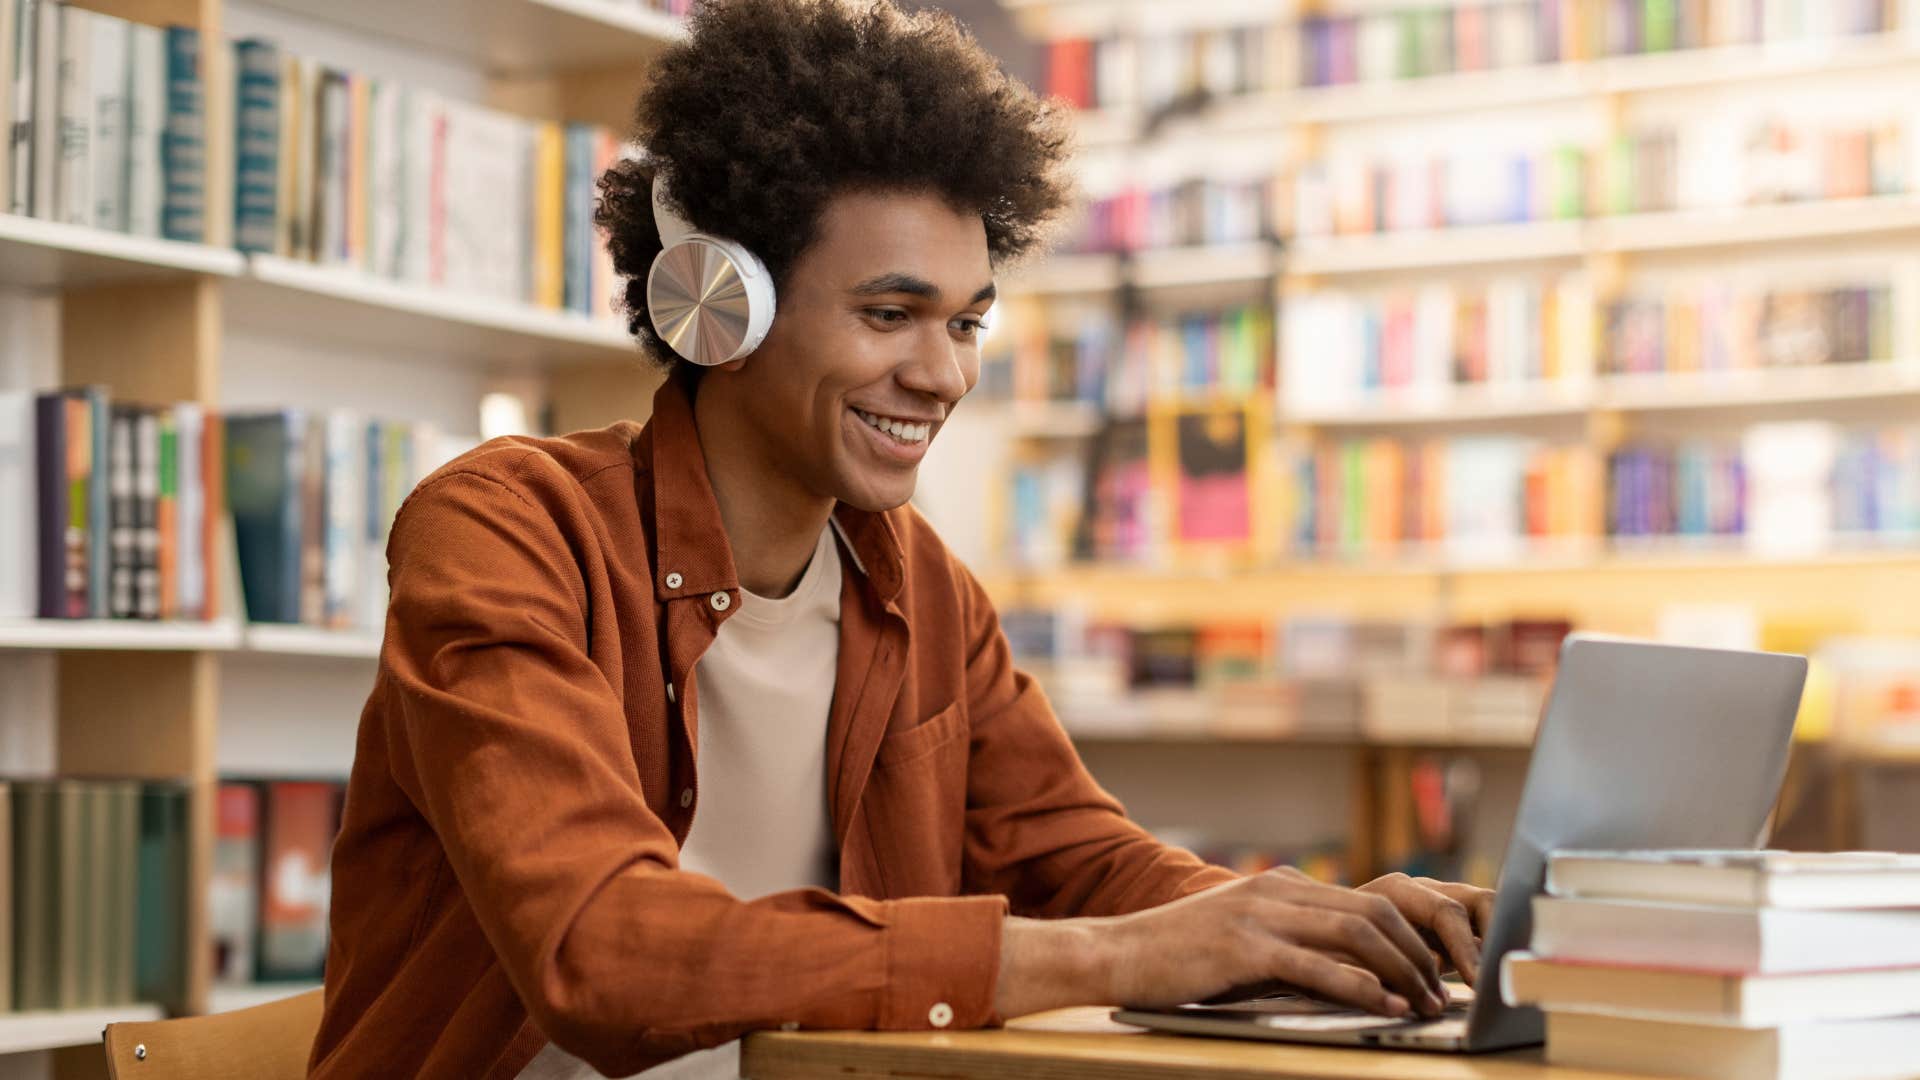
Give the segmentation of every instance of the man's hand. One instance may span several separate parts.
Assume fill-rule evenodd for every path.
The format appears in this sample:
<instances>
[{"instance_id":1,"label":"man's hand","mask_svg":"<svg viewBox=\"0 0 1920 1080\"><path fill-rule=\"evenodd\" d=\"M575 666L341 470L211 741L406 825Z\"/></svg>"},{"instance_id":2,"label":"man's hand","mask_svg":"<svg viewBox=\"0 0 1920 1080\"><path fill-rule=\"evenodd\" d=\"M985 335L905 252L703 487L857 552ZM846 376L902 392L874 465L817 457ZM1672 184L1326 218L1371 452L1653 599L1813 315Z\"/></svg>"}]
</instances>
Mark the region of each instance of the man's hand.
<instances>
[{"instance_id":1,"label":"man's hand","mask_svg":"<svg viewBox=\"0 0 1920 1080\"><path fill-rule=\"evenodd\" d=\"M1164 906L1119 917L1047 921L1010 918L1005 931L996 1007L1003 1017L1076 1004L1114 1003L1144 1007L1183 1004L1279 980L1308 993L1387 1016L1438 1016L1446 1007L1436 955L1393 901L1386 896L1323 884L1287 867L1216 887Z\"/></svg>"},{"instance_id":2,"label":"man's hand","mask_svg":"<svg viewBox=\"0 0 1920 1080\"><path fill-rule=\"evenodd\" d=\"M1482 940L1488 931L1494 908L1494 893L1487 889L1392 873L1360 887L1360 892L1387 898L1401 914L1424 934L1438 955L1457 969L1469 986L1478 986Z\"/></svg>"}]
</instances>

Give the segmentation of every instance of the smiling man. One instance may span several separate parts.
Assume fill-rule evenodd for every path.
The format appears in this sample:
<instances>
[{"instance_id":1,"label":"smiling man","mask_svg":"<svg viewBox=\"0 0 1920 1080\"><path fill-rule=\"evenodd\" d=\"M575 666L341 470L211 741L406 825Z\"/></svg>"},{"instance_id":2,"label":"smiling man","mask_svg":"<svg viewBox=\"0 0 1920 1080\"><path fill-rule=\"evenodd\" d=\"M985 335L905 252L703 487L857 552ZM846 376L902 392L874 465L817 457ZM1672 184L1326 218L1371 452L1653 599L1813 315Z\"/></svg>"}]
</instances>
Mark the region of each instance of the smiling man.
<instances>
[{"instance_id":1,"label":"smiling man","mask_svg":"<svg viewBox=\"0 0 1920 1080\"><path fill-rule=\"evenodd\" d=\"M432 475L401 508L389 545L391 602L376 684L365 707L338 846L323 1018L311 1075L457 1077L734 1076L739 1035L766 1027L959 1028L1048 1007L1092 1003L1173 1004L1277 980L1386 1014L1436 1013L1442 963L1473 973L1486 893L1396 877L1346 891L1286 871L1242 879L1151 839L1088 776L1038 688L1016 670L986 594L909 506L921 460L979 374L979 330L995 299L995 271L1034 249L1068 199L1062 117L1011 80L948 18L841 0L709 0L661 60L637 113L646 155L602 179L602 209L637 339L669 372L649 420L551 439L496 439ZM761 340L715 355L712 338L742 320L702 309L752 291L715 286L672 321L648 303L665 222L750 251L777 306Z\"/></svg>"}]
</instances>

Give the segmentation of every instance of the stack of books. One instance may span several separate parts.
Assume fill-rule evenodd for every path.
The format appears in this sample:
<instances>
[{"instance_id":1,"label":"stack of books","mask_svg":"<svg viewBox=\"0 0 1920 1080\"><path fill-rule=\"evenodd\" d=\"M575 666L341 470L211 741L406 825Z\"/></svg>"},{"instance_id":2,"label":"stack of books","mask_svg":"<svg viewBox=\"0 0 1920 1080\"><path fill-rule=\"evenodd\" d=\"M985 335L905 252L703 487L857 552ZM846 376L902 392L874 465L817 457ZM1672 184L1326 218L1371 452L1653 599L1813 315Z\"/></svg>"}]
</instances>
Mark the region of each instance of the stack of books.
<instances>
[{"instance_id":1,"label":"stack of books","mask_svg":"<svg viewBox=\"0 0 1920 1080\"><path fill-rule=\"evenodd\" d=\"M1547 1057L1553 1065L1721 1080L1891 1080L1920 1072L1920 856L1870 853L1800 854L1769 852L1559 852L1550 859L1546 896L1535 898L1532 952L1511 954L1503 965L1502 992L1509 1004L1539 1007L1547 1013Z\"/></svg>"}]
</instances>

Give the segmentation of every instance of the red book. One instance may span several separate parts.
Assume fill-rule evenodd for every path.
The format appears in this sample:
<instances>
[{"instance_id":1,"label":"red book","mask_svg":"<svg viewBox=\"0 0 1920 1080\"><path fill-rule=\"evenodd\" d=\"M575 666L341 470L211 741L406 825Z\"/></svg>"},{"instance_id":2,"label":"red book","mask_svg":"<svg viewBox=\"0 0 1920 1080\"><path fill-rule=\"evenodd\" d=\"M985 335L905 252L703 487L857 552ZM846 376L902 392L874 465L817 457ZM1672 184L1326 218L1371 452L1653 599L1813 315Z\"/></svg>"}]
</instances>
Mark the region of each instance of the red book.
<instances>
[{"instance_id":1,"label":"red book","mask_svg":"<svg viewBox=\"0 0 1920 1080\"><path fill-rule=\"evenodd\" d=\"M324 960L327 940L327 913L330 896L330 854L338 823L336 785L323 782L279 781L265 784L264 856L261 869L260 936L257 972L261 981L319 979Z\"/></svg>"}]
</instances>

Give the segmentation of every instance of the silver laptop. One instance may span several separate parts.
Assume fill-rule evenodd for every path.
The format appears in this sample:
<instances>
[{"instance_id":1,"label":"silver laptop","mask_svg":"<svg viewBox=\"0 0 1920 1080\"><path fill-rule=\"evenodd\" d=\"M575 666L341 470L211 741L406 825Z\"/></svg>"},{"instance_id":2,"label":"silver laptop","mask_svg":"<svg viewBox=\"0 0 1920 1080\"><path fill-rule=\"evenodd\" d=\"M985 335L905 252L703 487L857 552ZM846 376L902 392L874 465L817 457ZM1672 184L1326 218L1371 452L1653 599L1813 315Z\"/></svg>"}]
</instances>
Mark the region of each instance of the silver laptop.
<instances>
[{"instance_id":1,"label":"silver laptop","mask_svg":"<svg viewBox=\"0 0 1920 1080\"><path fill-rule=\"evenodd\" d=\"M1547 853L1555 849L1736 848L1759 846L1783 776L1807 667L1803 656L1680 647L1576 633L1563 644L1558 673L1535 739L1519 810L1498 885L1493 920L1485 939L1481 970L1486 992L1475 995L1456 985L1453 1007L1434 1020L1392 1020L1291 995L1227 1004L1117 1010L1114 1019L1156 1030L1236 1038L1454 1052L1481 1052L1537 1043L1543 1040L1543 1021L1537 1010L1504 1005L1496 988L1501 959L1508 951L1525 947L1531 934L1531 898L1542 889Z\"/></svg>"}]
</instances>

